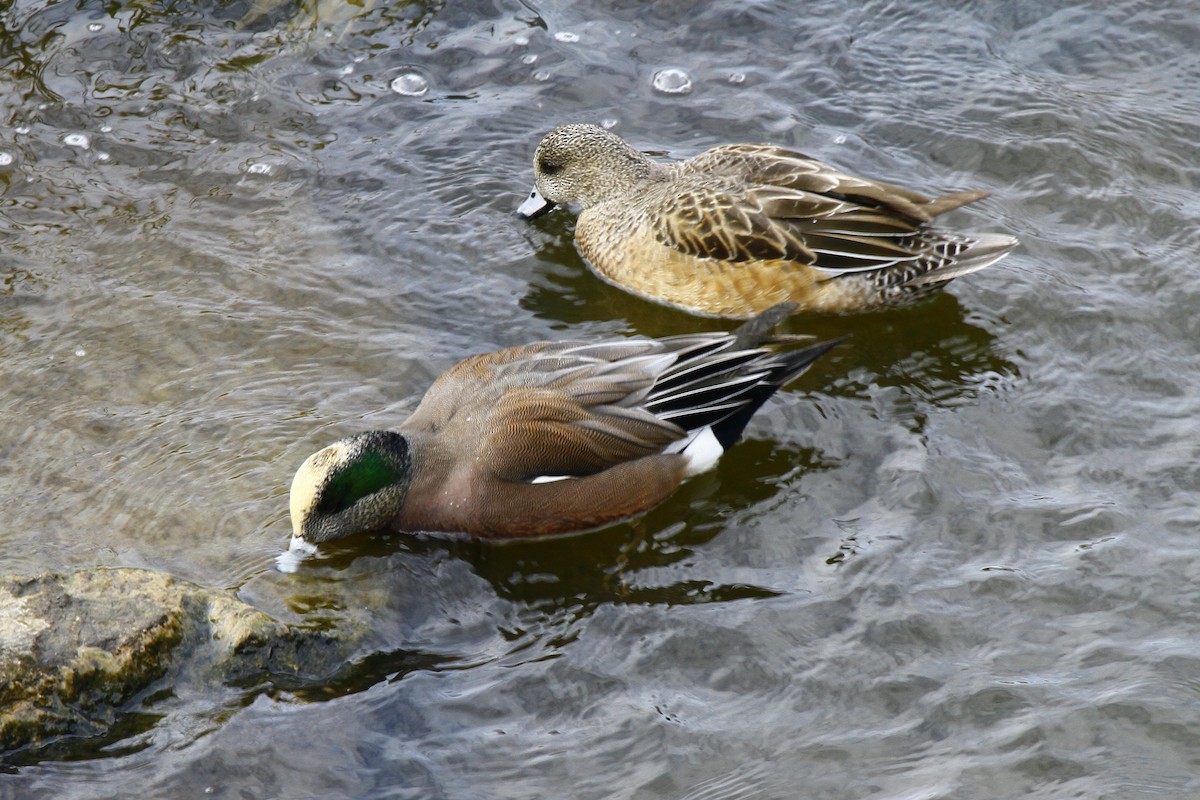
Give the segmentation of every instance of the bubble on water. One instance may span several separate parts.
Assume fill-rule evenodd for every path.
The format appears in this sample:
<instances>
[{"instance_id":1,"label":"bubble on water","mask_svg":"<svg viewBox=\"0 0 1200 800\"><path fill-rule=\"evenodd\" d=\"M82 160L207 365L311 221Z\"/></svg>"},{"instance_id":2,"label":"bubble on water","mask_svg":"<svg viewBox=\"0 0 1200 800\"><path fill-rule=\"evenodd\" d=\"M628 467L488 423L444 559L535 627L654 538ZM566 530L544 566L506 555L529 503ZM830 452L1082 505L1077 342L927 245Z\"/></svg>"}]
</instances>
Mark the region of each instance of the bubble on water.
<instances>
[{"instance_id":1,"label":"bubble on water","mask_svg":"<svg viewBox=\"0 0 1200 800\"><path fill-rule=\"evenodd\" d=\"M676 68L666 68L656 73L653 78L653 87L660 92L667 94L686 94L691 92L693 84L691 78L684 70Z\"/></svg>"},{"instance_id":2,"label":"bubble on water","mask_svg":"<svg viewBox=\"0 0 1200 800\"><path fill-rule=\"evenodd\" d=\"M77 357L83 357L87 355L87 351L81 346L74 349L74 355Z\"/></svg>"},{"instance_id":3,"label":"bubble on water","mask_svg":"<svg viewBox=\"0 0 1200 800\"><path fill-rule=\"evenodd\" d=\"M425 78L416 73L405 73L392 80L389 87L395 92L400 95L417 97L426 94L429 89L428 83Z\"/></svg>"},{"instance_id":4,"label":"bubble on water","mask_svg":"<svg viewBox=\"0 0 1200 800\"><path fill-rule=\"evenodd\" d=\"M95 157L98 161L105 162L109 161L111 157L109 153L102 151L96 151Z\"/></svg>"},{"instance_id":5,"label":"bubble on water","mask_svg":"<svg viewBox=\"0 0 1200 800\"><path fill-rule=\"evenodd\" d=\"M353 73L355 68L353 64L349 64L344 66L338 71L338 75L342 77L348 76Z\"/></svg>"},{"instance_id":6,"label":"bubble on water","mask_svg":"<svg viewBox=\"0 0 1200 800\"><path fill-rule=\"evenodd\" d=\"M88 135L83 133L73 133L63 136L63 142L68 146L87 150L90 146L90 139Z\"/></svg>"},{"instance_id":7,"label":"bubble on water","mask_svg":"<svg viewBox=\"0 0 1200 800\"><path fill-rule=\"evenodd\" d=\"M246 170L248 174L257 175L270 175L273 171L273 167L269 163L263 162L252 162L247 165Z\"/></svg>"},{"instance_id":8,"label":"bubble on water","mask_svg":"<svg viewBox=\"0 0 1200 800\"><path fill-rule=\"evenodd\" d=\"M28 125L21 125L14 128L14 131L16 134L23 135L30 133L31 129Z\"/></svg>"},{"instance_id":9,"label":"bubble on water","mask_svg":"<svg viewBox=\"0 0 1200 800\"><path fill-rule=\"evenodd\" d=\"M527 36L521 35L523 36L518 36L514 39L514 43L519 46L527 46L530 40Z\"/></svg>"},{"instance_id":10,"label":"bubble on water","mask_svg":"<svg viewBox=\"0 0 1200 800\"><path fill-rule=\"evenodd\" d=\"M549 70L539 70L534 72L532 76L535 81L544 82L549 80L550 76Z\"/></svg>"},{"instance_id":11,"label":"bubble on water","mask_svg":"<svg viewBox=\"0 0 1200 800\"><path fill-rule=\"evenodd\" d=\"M558 41L566 43L574 43L579 41L580 39L579 35L572 32L561 31L554 34L554 38Z\"/></svg>"},{"instance_id":12,"label":"bubble on water","mask_svg":"<svg viewBox=\"0 0 1200 800\"><path fill-rule=\"evenodd\" d=\"M734 72L729 75L728 81L732 84L738 85L744 83L746 79L746 74L739 72Z\"/></svg>"},{"instance_id":13,"label":"bubble on water","mask_svg":"<svg viewBox=\"0 0 1200 800\"><path fill-rule=\"evenodd\" d=\"M15 159L13 155L7 152L0 151L0 167L5 167L13 164Z\"/></svg>"},{"instance_id":14,"label":"bubble on water","mask_svg":"<svg viewBox=\"0 0 1200 800\"><path fill-rule=\"evenodd\" d=\"M536 62L538 58L537 54L528 54L523 56L521 60L523 64L527 65L531 65Z\"/></svg>"},{"instance_id":15,"label":"bubble on water","mask_svg":"<svg viewBox=\"0 0 1200 800\"><path fill-rule=\"evenodd\" d=\"M87 27L88 31L95 33L103 30L103 24L98 22L92 22Z\"/></svg>"},{"instance_id":16,"label":"bubble on water","mask_svg":"<svg viewBox=\"0 0 1200 800\"><path fill-rule=\"evenodd\" d=\"M834 143L840 145L845 144L847 140L847 136L843 134L840 134L834 137Z\"/></svg>"},{"instance_id":17,"label":"bubble on water","mask_svg":"<svg viewBox=\"0 0 1200 800\"><path fill-rule=\"evenodd\" d=\"M608 117L601 120L601 126L606 129L611 129L615 127L619 123L618 119L612 117Z\"/></svg>"},{"instance_id":18,"label":"bubble on water","mask_svg":"<svg viewBox=\"0 0 1200 800\"><path fill-rule=\"evenodd\" d=\"M100 132L105 133L111 133L113 130L112 126L106 124L100 127Z\"/></svg>"}]
</instances>

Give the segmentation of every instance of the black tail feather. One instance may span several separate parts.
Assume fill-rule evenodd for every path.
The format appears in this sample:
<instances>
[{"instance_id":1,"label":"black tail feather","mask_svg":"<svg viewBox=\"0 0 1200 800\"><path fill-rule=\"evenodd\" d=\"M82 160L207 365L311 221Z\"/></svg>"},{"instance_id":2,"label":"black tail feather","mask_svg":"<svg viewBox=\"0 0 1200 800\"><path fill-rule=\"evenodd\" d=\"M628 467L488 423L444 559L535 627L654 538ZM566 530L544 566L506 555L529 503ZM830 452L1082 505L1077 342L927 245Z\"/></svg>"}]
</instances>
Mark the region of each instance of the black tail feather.
<instances>
[{"instance_id":1,"label":"black tail feather","mask_svg":"<svg viewBox=\"0 0 1200 800\"><path fill-rule=\"evenodd\" d=\"M754 392L749 394L740 408L712 425L712 430L719 443L726 449L739 439L754 413L781 387L798 377L828 351L843 341L845 336L834 340L818 343L802 349L776 354L773 364L760 365L771 368L771 374L760 383Z\"/></svg>"}]
</instances>

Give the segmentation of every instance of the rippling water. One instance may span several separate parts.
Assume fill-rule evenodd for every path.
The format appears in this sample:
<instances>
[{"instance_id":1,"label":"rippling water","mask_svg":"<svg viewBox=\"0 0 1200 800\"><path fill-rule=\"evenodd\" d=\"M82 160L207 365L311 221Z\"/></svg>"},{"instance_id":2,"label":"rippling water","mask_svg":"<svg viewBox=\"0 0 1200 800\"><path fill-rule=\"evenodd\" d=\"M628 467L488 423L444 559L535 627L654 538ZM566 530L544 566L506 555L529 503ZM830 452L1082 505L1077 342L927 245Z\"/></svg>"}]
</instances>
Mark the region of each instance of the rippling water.
<instances>
[{"instance_id":1,"label":"rippling water","mask_svg":"<svg viewBox=\"0 0 1200 800\"><path fill-rule=\"evenodd\" d=\"M0 403L0 573L137 565L228 588L281 617L337 625L331 587L371 612L373 640L324 694L271 686L199 697L155 693L122 739L75 747L0 775L0 797L423 797L428 798L1189 798L1200 796L1200 626L1198 485L1200 181L1200 15L1158 3L757 3L509 2L100 4L31 0L0 5ZM633 299L589 275L572 248L569 213L521 224L511 213L531 179L530 155L541 134L562 121L603 121L643 149L680 158L721 142L772 140L857 172L928 191L989 188L995 196L955 214L957 226L1016 234L1023 246L998 267L963 280L926 306L872 316L797 320L795 329L853 338L761 413L722 465L640 520L581 536L499 545L430 537L379 539L280 576L270 563L287 538L286 485L304 456L344 433L400 422L435 375L464 355L543 337L692 331L714 324Z\"/></svg>"}]
</instances>

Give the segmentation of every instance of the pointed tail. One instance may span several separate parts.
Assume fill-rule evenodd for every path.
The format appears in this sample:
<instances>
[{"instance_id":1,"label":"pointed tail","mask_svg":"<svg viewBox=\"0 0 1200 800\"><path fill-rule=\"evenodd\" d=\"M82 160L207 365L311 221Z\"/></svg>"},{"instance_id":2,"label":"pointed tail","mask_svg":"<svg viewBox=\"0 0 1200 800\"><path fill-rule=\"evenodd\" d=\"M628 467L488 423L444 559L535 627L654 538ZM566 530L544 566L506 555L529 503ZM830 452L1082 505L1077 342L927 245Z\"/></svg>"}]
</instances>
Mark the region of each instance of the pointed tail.
<instances>
[{"instance_id":1,"label":"pointed tail","mask_svg":"<svg viewBox=\"0 0 1200 800\"><path fill-rule=\"evenodd\" d=\"M949 263L938 267L915 278L906 284L912 286L937 285L967 274L981 270L997 262L1019 243L1015 237L1002 234L973 234L965 238L971 243Z\"/></svg>"}]
</instances>

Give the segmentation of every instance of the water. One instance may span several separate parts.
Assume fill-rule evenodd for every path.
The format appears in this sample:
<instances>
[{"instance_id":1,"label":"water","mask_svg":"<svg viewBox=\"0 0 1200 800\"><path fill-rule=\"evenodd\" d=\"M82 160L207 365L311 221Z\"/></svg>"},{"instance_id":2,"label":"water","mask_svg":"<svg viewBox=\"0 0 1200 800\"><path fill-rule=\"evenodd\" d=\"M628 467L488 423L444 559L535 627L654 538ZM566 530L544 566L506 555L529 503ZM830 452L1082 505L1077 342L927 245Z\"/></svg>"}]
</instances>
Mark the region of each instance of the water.
<instances>
[{"instance_id":1,"label":"water","mask_svg":"<svg viewBox=\"0 0 1200 800\"><path fill-rule=\"evenodd\" d=\"M415 73L406 73L394 78L390 85L393 91L400 95L419 97L427 93L429 89L427 81L421 76Z\"/></svg>"},{"instance_id":2,"label":"water","mask_svg":"<svg viewBox=\"0 0 1200 800\"><path fill-rule=\"evenodd\" d=\"M1197 258L1200 16L1156 3L806 3L717 3L240 3L170 5L25 2L3 7L0 198L0 537L2 573L139 565L225 588L284 618L336 626L338 596L372 611L373 633L355 664L321 693L275 685L151 696L122 739L75 746L0 776L0 797L531 798L1189 798L1200 795L1200 591L1195 587L1200 394ZM773 140L864 174L934 192L986 187L994 197L955 214L958 226L1015 234L1021 249L921 308L866 317L800 320L794 329L853 338L757 417L744 444L646 518L582 536L498 546L429 536L378 540L279 575L270 565L287 540L286 485L303 457L346 432L400 422L435 375L464 355L545 337L683 333L713 324L636 300L587 274L570 244L571 215L555 213L529 226L511 216L531 177L531 151L546 129L565 121L602 121L644 149L679 158L720 142ZM656 92L653 77L669 65L692 81L689 94ZM426 82L422 93L395 88L406 74Z\"/></svg>"},{"instance_id":3,"label":"water","mask_svg":"<svg viewBox=\"0 0 1200 800\"><path fill-rule=\"evenodd\" d=\"M652 82L655 89L664 94L686 94L692 92L692 79L682 70L671 68L666 68L655 73Z\"/></svg>"}]
</instances>

